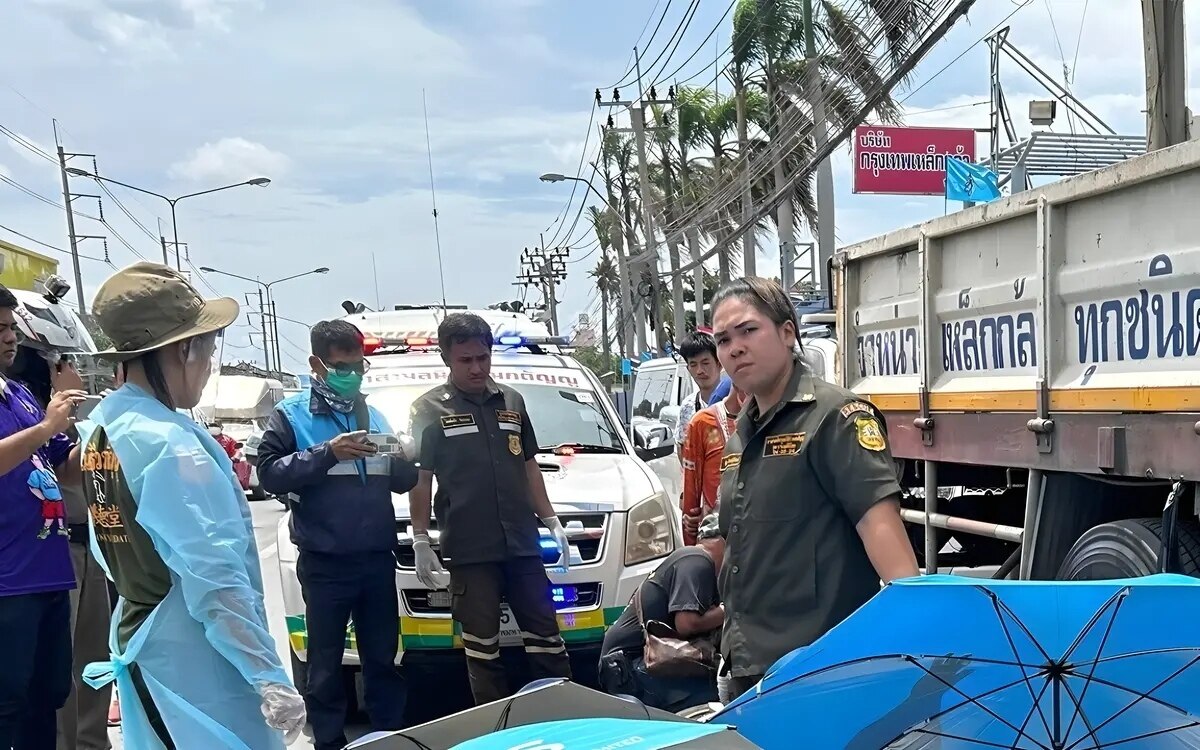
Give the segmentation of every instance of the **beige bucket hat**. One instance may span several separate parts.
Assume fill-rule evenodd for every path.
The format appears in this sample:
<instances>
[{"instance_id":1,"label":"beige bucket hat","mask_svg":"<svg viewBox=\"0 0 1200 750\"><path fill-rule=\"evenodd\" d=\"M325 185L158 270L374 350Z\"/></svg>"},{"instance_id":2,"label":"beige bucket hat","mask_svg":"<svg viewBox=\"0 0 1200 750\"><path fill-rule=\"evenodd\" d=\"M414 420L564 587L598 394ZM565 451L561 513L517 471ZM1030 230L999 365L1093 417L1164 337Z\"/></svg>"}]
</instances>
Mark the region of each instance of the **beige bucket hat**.
<instances>
[{"instance_id":1,"label":"beige bucket hat","mask_svg":"<svg viewBox=\"0 0 1200 750\"><path fill-rule=\"evenodd\" d=\"M113 348L96 353L99 357L118 362L129 360L165 346L190 338L223 330L236 321L240 309L237 301L231 298L204 299L180 273L161 263L140 262L116 272L102 284L92 303L92 312L106 336L113 342Z\"/></svg>"}]
</instances>

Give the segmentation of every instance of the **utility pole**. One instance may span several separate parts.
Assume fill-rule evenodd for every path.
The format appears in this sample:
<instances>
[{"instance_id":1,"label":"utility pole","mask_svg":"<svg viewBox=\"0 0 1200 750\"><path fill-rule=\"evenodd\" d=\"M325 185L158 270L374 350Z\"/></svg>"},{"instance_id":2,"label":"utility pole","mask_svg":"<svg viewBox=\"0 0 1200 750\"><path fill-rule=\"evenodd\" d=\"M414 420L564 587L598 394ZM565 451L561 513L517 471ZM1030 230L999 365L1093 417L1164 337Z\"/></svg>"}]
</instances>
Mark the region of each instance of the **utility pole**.
<instances>
[{"instance_id":1,"label":"utility pole","mask_svg":"<svg viewBox=\"0 0 1200 750\"><path fill-rule=\"evenodd\" d=\"M1184 25L1184 0L1142 0L1143 33L1146 83L1147 125L1147 150L1152 151L1187 141L1189 127L1186 103L1186 43Z\"/></svg>"},{"instance_id":2,"label":"utility pole","mask_svg":"<svg viewBox=\"0 0 1200 750\"><path fill-rule=\"evenodd\" d=\"M267 335L266 308L264 302L263 290L260 288L258 291L260 322L265 368L269 375L272 370L270 351Z\"/></svg>"},{"instance_id":3,"label":"utility pole","mask_svg":"<svg viewBox=\"0 0 1200 750\"><path fill-rule=\"evenodd\" d=\"M831 159L827 157L818 164L816 180L817 194L817 276L813 280L819 289L826 291L830 288L831 280L826 278L828 262L832 257L835 249L835 195ZM823 84L815 46L815 19L812 0L802 0L805 19L805 54L808 72L808 95L811 101L816 148L821 149L828 141L828 129ZM791 287L794 283L795 247L781 247L781 256L787 256L788 262L784 264L789 276L784 280L786 291L791 292Z\"/></svg>"},{"instance_id":4,"label":"utility pole","mask_svg":"<svg viewBox=\"0 0 1200 750\"><path fill-rule=\"evenodd\" d=\"M273 353L277 372L282 375L282 359L280 343L280 337L278 325L278 317L276 313L276 304L271 293L268 290L268 306L270 310L273 347Z\"/></svg>"},{"instance_id":5,"label":"utility pole","mask_svg":"<svg viewBox=\"0 0 1200 750\"><path fill-rule=\"evenodd\" d=\"M566 279L565 259L568 254L567 248L559 247L547 250L543 247L535 247L532 251L528 248L524 249L521 256L522 269L514 285L521 286L537 286L542 293L549 318L551 335L559 336L559 328L557 314L556 286Z\"/></svg>"},{"instance_id":6,"label":"utility pole","mask_svg":"<svg viewBox=\"0 0 1200 750\"><path fill-rule=\"evenodd\" d=\"M58 145L57 149L66 215L70 249L74 270L75 287L79 312L81 316L86 315L86 308L78 247L78 243L81 238L76 234L72 204L73 198L85 196L73 194L70 190L68 174L66 170L68 158L78 156L92 156L81 154L67 154L62 146Z\"/></svg>"},{"instance_id":7,"label":"utility pole","mask_svg":"<svg viewBox=\"0 0 1200 750\"><path fill-rule=\"evenodd\" d=\"M645 140L646 107L654 105L670 105L674 103L672 98L658 99L656 89L651 85L648 98L643 90L638 49L634 47L635 62L638 78L639 98L636 102L620 99L618 90L613 90L613 100L609 102L598 100L598 104L609 107L624 107L629 111L632 128L608 128L614 132L634 132L637 149L639 180L643 201L644 243L642 252L638 254L640 262L631 257L629 262L630 282L635 297L649 298L650 309L653 314L657 348L663 350L666 338L664 322L658 308L661 300L660 291L659 262L654 224L654 211L649 198L651 194ZM643 323L640 319L642 305L635 303L630 315L635 315L638 352L649 350ZM649 295L640 294L641 286L639 268L644 264L650 271Z\"/></svg>"}]
</instances>

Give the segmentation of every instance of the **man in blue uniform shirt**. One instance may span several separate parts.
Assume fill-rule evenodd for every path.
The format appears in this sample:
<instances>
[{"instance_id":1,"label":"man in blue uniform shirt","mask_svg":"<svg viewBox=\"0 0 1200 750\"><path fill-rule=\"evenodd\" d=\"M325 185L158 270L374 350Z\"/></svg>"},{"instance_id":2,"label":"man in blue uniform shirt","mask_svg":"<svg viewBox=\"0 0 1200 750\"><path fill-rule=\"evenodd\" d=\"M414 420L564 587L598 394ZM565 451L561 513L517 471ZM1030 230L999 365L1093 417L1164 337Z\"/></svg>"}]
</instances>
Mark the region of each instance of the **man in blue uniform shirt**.
<instances>
[{"instance_id":1,"label":"man in blue uniform shirt","mask_svg":"<svg viewBox=\"0 0 1200 750\"><path fill-rule=\"evenodd\" d=\"M341 749L346 743L344 728L346 701L342 678L342 658L348 622L353 618L364 683L364 696L373 731L402 729L407 690L394 663L398 648L399 615L395 573L395 516L390 496L410 490L418 479L414 463L402 456L378 456L376 447L365 440L368 433L391 433L385 416L367 404L360 390L363 376L369 365L364 358L361 332L349 322L336 320L317 323L311 333L312 386L282 401L273 413L259 449L258 472L262 488L274 494L292 494L291 538L299 551L297 570L306 606L308 673L305 700L317 750Z\"/></svg>"}]
</instances>

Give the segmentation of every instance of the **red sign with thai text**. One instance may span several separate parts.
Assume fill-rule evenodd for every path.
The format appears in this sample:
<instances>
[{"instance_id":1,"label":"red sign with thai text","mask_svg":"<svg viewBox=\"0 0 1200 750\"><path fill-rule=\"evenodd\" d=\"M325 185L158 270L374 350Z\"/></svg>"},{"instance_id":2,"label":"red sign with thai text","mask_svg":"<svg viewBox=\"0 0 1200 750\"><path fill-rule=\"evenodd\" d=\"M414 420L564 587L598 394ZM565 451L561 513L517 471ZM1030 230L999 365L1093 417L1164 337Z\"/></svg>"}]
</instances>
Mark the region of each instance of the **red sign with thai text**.
<instances>
[{"instance_id":1,"label":"red sign with thai text","mask_svg":"<svg viewBox=\"0 0 1200 750\"><path fill-rule=\"evenodd\" d=\"M863 125L856 128L854 136L854 193L898 194L903 195L945 195L945 159L949 156L971 162L975 161L975 130L952 128L876 126Z\"/></svg>"}]
</instances>

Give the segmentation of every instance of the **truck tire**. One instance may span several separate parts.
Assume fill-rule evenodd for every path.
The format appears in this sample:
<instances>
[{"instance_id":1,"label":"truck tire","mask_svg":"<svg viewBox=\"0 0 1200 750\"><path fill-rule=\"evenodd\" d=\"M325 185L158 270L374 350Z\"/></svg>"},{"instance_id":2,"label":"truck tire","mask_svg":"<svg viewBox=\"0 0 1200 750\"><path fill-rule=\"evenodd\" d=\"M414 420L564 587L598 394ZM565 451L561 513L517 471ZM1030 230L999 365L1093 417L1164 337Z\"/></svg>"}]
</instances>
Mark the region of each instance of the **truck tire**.
<instances>
[{"instance_id":1,"label":"truck tire","mask_svg":"<svg viewBox=\"0 0 1200 750\"><path fill-rule=\"evenodd\" d=\"M1098 525L1085 532L1070 549L1059 570L1057 580L1103 580L1151 575L1158 572L1160 547L1162 538L1162 520L1157 518L1119 520ZM1192 521L1179 521L1176 528L1177 546L1180 572L1186 575L1200 577L1200 525Z\"/></svg>"}]
</instances>

